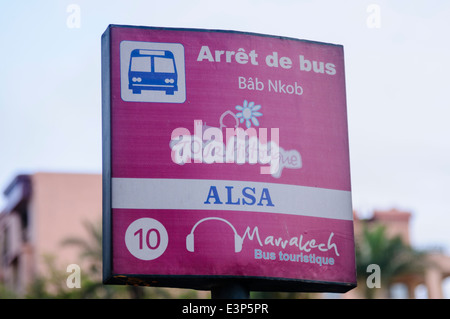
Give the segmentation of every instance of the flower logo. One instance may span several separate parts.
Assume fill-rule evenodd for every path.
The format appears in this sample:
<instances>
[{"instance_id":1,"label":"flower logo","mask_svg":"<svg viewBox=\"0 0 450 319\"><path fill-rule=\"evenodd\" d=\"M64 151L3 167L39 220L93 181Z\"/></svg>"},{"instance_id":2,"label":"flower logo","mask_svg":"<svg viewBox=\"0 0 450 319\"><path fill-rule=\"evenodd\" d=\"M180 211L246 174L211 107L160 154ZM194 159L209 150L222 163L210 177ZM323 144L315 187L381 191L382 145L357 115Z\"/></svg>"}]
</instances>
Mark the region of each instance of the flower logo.
<instances>
[{"instance_id":1,"label":"flower logo","mask_svg":"<svg viewBox=\"0 0 450 319\"><path fill-rule=\"evenodd\" d=\"M244 100L243 105L239 105L235 106L236 110L241 111L235 115L239 118L241 123L245 122L246 128L250 128L253 122L254 126L259 126L259 122L257 118L258 117L264 115L261 113L257 111L261 108L261 105L257 105L256 106L254 102L249 102L246 100Z\"/></svg>"}]
</instances>

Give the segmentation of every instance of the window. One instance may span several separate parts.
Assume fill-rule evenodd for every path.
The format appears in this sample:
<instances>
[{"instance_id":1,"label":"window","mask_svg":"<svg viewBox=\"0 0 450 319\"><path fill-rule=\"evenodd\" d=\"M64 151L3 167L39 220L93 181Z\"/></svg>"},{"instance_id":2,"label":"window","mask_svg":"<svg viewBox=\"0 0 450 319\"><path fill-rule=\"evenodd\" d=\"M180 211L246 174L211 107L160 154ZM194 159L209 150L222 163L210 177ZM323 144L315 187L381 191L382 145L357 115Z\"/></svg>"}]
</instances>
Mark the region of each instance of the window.
<instances>
[{"instance_id":1,"label":"window","mask_svg":"<svg viewBox=\"0 0 450 319\"><path fill-rule=\"evenodd\" d=\"M133 57L131 61L131 71L140 72L151 72L151 57L149 56L147 57Z\"/></svg>"},{"instance_id":2,"label":"window","mask_svg":"<svg viewBox=\"0 0 450 319\"><path fill-rule=\"evenodd\" d=\"M6 260L8 253L8 248L9 242L8 244L9 230L7 226L3 231L3 236L0 235L0 238L1 260L2 263L6 263L7 259Z\"/></svg>"},{"instance_id":3,"label":"window","mask_svg":"<svg viewBox=\"0 0 450 319\"><path fill-rule=\"evenodd\" d=\"M173 73L175 72L174 68L174 64L172 59L166 58L156 57L154 58L155 68L155 72L162 73Z\"/></svg>"}]
</instances>

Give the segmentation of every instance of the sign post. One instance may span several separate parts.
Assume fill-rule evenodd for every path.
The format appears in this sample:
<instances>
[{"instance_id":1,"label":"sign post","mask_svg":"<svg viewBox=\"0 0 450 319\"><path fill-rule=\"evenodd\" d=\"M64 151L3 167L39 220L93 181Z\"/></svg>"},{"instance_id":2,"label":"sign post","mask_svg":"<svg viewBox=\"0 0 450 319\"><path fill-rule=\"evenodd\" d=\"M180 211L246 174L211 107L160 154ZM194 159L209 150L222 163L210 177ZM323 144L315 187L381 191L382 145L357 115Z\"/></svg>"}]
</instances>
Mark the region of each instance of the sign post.
<instances>
[{"instance_id":1,"label":"sign post","mask_svg":"<svg viewBox=\"0 0 450 319\"><path fill-rule=\"evenodd\" d=\"M214 299L249 299L249 290L242 285L238 283L234 282L220 286L212 287L211 292L211 298Z\"/></svg>"},{"instance_id":2,"label":"sign post","mask_svg":"<svg viewBox=\"0 0 450 319\"><path fill-rule=\"evenodd\" d=\"M343 46L281 37L229 31L121 26L111 24L102 36L103 199L103 276L105 284L132 284L213 290L213 296L248 296L248 290L275 291L345 292L356 286L356 280L347 123Z\"/></svg>"}]
</instances>

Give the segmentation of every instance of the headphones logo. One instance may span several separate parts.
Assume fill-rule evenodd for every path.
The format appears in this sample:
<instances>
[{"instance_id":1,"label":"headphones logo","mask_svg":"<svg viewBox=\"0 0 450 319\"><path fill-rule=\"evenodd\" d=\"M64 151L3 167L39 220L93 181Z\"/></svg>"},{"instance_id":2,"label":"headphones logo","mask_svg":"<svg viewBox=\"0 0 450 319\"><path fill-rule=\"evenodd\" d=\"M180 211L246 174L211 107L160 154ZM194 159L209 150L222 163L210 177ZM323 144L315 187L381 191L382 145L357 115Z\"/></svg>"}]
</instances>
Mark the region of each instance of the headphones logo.
<instances>
[{"instance_id":1,"label":"headphones logo","mask_svg":"<svg viewBox=\"0 0 450 319\"><path fill-rule=\"evenodd\" d=\"M235 251L235 253L239 253L242 249L243 239L241 236L239 236L236 230L232 224L228 221L222 218L216 217L208 217L198 221L193 227L190 233L187 235L186 240L186 247L189 252L194 252L194 232L197 226L201 223L208 220L216 220L221 221L225 223L231 227L234 233Z\"/></svg>"}]
</instances>

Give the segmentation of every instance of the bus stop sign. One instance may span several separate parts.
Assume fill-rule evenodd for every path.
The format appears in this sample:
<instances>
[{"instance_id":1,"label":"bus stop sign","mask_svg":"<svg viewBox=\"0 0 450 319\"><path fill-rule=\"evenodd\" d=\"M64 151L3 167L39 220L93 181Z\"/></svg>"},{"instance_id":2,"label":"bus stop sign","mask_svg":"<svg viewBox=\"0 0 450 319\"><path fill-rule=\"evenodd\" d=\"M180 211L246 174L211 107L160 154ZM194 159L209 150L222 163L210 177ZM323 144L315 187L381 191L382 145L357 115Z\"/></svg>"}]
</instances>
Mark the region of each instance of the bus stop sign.
<instances>
[{"instance_id":1,"label":"bus stop sign","mask_svg":"<svg viewBox=\"0 0 450 319\"><path fill-rule=\"evenodd\" d=\"M345 292L356 285L356 280L347 123L343 46L266 35L227 31L122 26L110 25L102 36L103 202L103 278L107 284L131 284L208 289L233 279L251 290Z\"/></svg>"}]
</instances>

